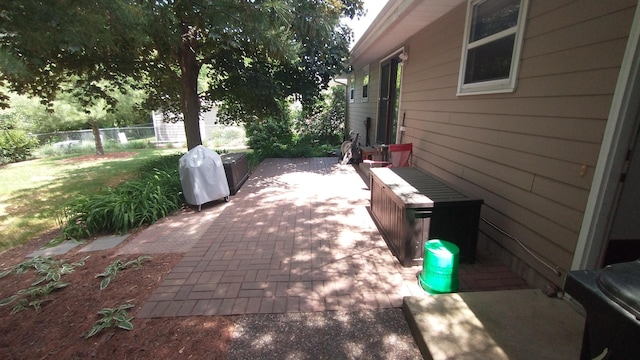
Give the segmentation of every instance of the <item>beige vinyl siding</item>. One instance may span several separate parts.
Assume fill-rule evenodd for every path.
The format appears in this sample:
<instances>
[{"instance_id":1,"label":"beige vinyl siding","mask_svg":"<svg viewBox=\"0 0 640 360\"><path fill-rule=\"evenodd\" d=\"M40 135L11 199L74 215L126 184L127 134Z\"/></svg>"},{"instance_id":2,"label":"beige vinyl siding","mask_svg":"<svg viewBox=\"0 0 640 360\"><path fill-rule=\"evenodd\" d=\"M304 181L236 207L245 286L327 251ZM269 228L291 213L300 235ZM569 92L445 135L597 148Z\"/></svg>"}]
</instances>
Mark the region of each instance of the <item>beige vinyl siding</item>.
<instances>
[{"instance_id":1,"label":"beige vinyl siding","mask_svg":"<svg viewBox=\"0 0 640 360\"><path fill-rule=\"evenodd\" d=\"M602 1L586 1L531 0L526 27L516 92L503 94L456 96L456 92L466 11L465 3L417 34L406 43L410 55L404 71L401 113L406 113L402 142L414 142L414 164L462 187L486 200L481 215L517 238L551 264L559 266L564 275L571 264L614 91L619 70L636 4L636 0ZM562 279L536 261L512 240L481 223L482 232L522 259L550 281L560 285Z\"/></svg>"},{"instance_id":2,"label":"beige vinyl siding","mask_svg":"<svg viewBox=\"0 0 640 360\"><path fill-rule=\"evenodd\" d=\"M366 142L366 132L365 121L367 117L372 117L372 123L370 129L369 139L373 142L375 138L375 122L377 118L377 107L379 95L379 63L371 63L369 67L368 101L362 103L362 68L358 69L354 69L356 76L355 98L353 103L348 103L348 122L347 126L349 131L353 130L360 134L360 143L364 146Z\"/></svg>"}]
</instances>

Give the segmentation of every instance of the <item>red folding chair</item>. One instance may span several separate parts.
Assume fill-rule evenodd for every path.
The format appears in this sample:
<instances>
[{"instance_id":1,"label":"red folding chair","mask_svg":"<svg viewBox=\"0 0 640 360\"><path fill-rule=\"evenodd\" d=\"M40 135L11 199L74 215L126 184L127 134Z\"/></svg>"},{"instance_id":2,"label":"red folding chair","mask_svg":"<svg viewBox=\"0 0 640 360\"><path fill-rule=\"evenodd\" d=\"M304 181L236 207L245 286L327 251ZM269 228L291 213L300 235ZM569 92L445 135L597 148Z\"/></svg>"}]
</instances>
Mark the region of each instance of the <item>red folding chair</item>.
<instances>
[{"instance_id":1,"label":"red folding chair","mask_svg":"<svg viewBox=\"0 0 640 360\"><path fill-rule=\"evenodd\" d=\"M410 162L412 155L412 143L405 144L390 144L388 148L391 165L389 166L396 167L410 167Z\"/></svg>"},{"instance_id":2,"label":"red folding chair","mask_svg":"<svg viewBox=\"0 0 640 360\"><path fill-rule=\"evenodd\" d=\"M410 167L410 162L412 154L412 143L405 144L392 144L388 145L389 161L367 160L363 160L364 163L368 164L372 167Z\"/></svg>"}]
</instances>

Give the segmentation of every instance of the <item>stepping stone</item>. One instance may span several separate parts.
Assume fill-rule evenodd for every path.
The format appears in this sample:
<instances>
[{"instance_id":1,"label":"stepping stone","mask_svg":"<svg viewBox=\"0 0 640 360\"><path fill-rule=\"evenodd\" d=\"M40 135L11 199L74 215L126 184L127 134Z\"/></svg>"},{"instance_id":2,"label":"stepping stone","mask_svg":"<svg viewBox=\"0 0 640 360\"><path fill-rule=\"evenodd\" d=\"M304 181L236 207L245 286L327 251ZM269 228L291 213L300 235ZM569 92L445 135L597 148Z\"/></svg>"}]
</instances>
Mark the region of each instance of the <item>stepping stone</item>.
<instances>
[{"instance_id":1,"label":"stepping stone","mask_svg":"<svg viewBox=\"0 0 640 360\"><path fill-rule=\"evenodd\" d=\"M126 239L130 234L126 234L124 235L115 235L99 237L95 240L91 242L78 251L80 252L86 252L103 250L110 249L116 246Z\"/></svg>"},{"instance_id":2,"label":"stepping stone","mask_svg":"<svg viewBox=\"0 0 640 360\"><path fill-rule=\"evenodd\" d=\"M57 255L65 254L66 253L80 244L80 243L72 241L66 241L54 247L41 249L34 252L26 256L29 258L37 257L38 256L43 257Z\"/></svg>"}]
</instances>

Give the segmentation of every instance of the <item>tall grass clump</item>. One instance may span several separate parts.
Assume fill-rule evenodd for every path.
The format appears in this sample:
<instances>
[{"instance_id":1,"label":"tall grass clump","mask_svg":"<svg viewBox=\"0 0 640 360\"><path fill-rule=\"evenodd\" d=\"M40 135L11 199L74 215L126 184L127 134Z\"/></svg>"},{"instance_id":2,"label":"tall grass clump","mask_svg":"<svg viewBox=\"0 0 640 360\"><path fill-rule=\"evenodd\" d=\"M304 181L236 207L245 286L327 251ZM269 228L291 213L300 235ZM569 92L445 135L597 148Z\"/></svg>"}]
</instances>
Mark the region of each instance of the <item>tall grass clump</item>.
<instances>
[{"instance_id":1,"label":"tall grass clump","mask_svg":"<svg viewBox=\"0 0 640 360\"><path fill-rule=\"evenodd\" d=\"M123 183L102 193L81 196L70 202L64 207L61 216L63 240L68 239L78 240L91 237L100 234L122 234L146 224L150 224L178 210L184 202L178 170L178 162L180 154L165 156L152 160L141 167L140 176Z\"/></svg>"}]
</instances>

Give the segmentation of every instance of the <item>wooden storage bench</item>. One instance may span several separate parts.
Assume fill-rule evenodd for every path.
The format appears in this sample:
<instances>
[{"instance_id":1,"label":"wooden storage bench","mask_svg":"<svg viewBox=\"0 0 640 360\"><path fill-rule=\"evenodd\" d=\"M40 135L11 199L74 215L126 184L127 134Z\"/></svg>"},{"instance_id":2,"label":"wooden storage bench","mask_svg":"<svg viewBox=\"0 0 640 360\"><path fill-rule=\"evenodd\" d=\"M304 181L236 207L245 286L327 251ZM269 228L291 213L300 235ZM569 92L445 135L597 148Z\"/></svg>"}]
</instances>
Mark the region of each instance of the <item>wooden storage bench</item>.
<instances>
[{"instance_id":1,"label":"wooden storage bench","mask_svg":"<svg viewBox=\"0 0 640 360\"><path fill-rule=\"evenodd\" d=\"M249 177L248 161L246 153L242 152L240 153L236 153L222 154L221 157L230 191L230 195L235 195L240 188Z\"/></svg>"},{"instance_id":2,"label":"wooden storage bench","mask_svg":"<svg viewBox=\"0 0 640 360\"><path fill-rule=\"evenodd\" d=\"M476 255L478 226L480 215L480 210L483 200L469 197L445 182L428 173L417 168L371 168L370 172L371 180L371 212L388 245L403 266L422 265L424 243L430 239L440 239L455 243L460 249L460 263L474 263Z\"/></svg>"}]
</instances>

